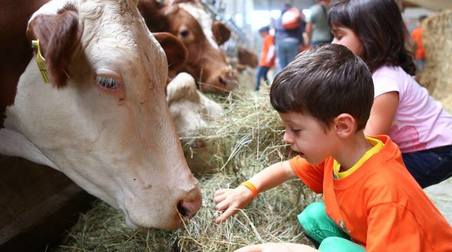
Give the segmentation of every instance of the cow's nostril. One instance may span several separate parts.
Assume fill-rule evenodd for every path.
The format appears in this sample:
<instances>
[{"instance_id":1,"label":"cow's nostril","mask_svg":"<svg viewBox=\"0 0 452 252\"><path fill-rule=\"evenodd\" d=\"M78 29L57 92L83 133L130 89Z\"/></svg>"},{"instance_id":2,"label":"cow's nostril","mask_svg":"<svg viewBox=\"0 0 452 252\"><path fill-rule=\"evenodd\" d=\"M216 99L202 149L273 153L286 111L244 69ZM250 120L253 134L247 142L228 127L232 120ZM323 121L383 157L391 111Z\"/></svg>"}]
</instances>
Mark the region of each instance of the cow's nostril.
<instances>
[{"instance_id":1,"label":"cow's nostril","mask_svg":"<svg viewBox=\"0 0 452 252\"><path fill-rule=\"evenodd\" d=\"M227 85L227 81L222 77L220 75L219 79L219 83L225 86Z\"/></svg>"},{"instance_id":2,"label":"cow's nostril","mask_svg":"<svg viewBox=\"0 0 452 252\"><path fill-rule=\"evenodd\" d=\"M191 217L189 216L188 216L190 211L185 207L184 206L183 201L179 201L177 205L177 208L178 212L184 217Z\"/></svg>"},{"instance_id":3,"label":"cow's nostril","mask_svg":"<svg viewBox=\"0 0 452 252\"><path fill-rule=\"evenodd\" d=\"M201 204L195 201L193 202L184 201L180 201L177 205L178 212L184 217L189 218L193 217L196 213L198 210Z\"/></svg>"},{"instance_id":4,"label":"cow's nostril","mask_svg":"<svg viewBox=\"0 0 452 252\"><path fill-rule=\"evenodd\" d=\"M200 208L202 203L201 202L201 195L197 192L200 192L197 190L193 192L197 193L194 197L189 200L180 200L177 205L177 209L180 214L184 217L190 218L193 217Z\"/></svg>"}]
</instances>

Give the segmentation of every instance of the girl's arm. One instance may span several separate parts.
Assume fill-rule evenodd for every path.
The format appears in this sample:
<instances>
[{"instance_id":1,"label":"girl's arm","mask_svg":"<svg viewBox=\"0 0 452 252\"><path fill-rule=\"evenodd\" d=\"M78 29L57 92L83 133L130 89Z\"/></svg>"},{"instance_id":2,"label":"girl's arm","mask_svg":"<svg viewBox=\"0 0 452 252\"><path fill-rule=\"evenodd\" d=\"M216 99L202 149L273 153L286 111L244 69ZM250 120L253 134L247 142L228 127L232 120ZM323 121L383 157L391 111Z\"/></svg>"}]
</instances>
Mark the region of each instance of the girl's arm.
<instances>
[{"instance_id":1,"label":"girl's arm","mask_svg":"<svg viewBox=\"0 0 452 252\"><path fill-rule=\"evenodd\" d=\"M365 128L365 135L373 136L381 134L388 134L391 127L396 114L399 102L399 96L398 92L389 92L378 96L374 99L369 118Z\"/></svg>"},{"instance_id":2,"label":"girl's arm","mask_svg":"<svg viewBox=\"0 0 452 252\"><path fill-rule=\"evenodd\" d=\"M245 207L253 200L254 196L250 189L242 185L241 185L234 189L221 189L215 192L214 197L214 202L216 205L216 209L224 212L214 220L218 223L222 222L234 214L240 209ZM282 161L274 164L266 168L252 177L249 181L255 186L258 192L262 192L278 185L295 176L294 172L290 166L289 161Z\"/></svg>"}]
</instances>

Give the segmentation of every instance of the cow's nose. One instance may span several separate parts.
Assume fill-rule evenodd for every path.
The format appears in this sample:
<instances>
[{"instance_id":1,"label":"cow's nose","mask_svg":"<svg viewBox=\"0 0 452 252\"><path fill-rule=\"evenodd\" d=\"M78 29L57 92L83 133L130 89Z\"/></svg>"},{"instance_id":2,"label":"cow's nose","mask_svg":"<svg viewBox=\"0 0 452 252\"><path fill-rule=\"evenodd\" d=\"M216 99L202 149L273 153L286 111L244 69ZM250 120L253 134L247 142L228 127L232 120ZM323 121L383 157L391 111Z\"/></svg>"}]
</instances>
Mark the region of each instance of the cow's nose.
<instances>
[{"instance_id":1,"label":"cow's nose","mask_svg":"<svg viewBox=\"0 0 452 252\"><path fill-rule=\"evenodd\" d=\"M200 192L198 188L192 190L186 198L178 202L177 207L179 213L184 217L190 218L194 216L200 208L202 203L201 196Z\"/></svg>"},{"instance_id":2,"label":"cow's nose","mask_svg":"<svg viewBox=\"0 0 452 252\"><path fill-rule=\"evenodd\" d=\"M218 80L220 84L224 87L229 90L236 87L238 84L237 77L234 71L234 70L228 68L228 69L223 70L221 74L219 75Z\"/></svg>"}]
</instances>

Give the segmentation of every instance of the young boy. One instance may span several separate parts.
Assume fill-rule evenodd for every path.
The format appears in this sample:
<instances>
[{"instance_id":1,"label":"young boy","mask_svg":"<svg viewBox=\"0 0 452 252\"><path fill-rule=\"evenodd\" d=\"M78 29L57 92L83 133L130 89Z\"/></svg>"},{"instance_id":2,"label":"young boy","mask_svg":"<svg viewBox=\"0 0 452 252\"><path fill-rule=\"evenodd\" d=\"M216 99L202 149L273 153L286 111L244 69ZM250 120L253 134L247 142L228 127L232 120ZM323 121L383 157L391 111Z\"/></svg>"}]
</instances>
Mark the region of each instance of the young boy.
<instances>
[{"instance_id":1,"label":"young boy","mask_svg":"<svg viewBox=\"0 0 452 252\"><path fill-rule=\"evenodd\" d=\"M274 66L275 60L275 56L274 37L270 33L270 26L266 26L259 29L259 33L263 40L262 48L260 57L259 64L257 71L255 91L259 91L262 78L268 85L270 84L267 75L269 70Z\"/></svg>"},{"instance_id":2,"label":"young boy","mask_svg":"<svg viewBox=\"0 0 452 252\"><path fill-rule=\"evenodd\" d=\"M278 111L286 129L284 139L299 155L292 159L274 164L263 170L235 189L223 189L216 192L214 198L217 210L224 211L215 221L222 222L254 199L258 193L276 186L295 176L299 177L309 188L318 193L323 193L323 203L317 202L308 206L298 217L307 235L320 243L319 251L452 251L452 229L444 218L430 201L404 166L399 148L387 136L365 137L363 132L373 102L373 89L372 76L365 63L345 47L331 44L301 54L280 73L276 77L271 87L270 98L272 106ZM265 248L280 251L294 249L298 251L314 250L298 244L264 244L243 248L239 251L259 251Z\"/></svg>"}]
</instances>

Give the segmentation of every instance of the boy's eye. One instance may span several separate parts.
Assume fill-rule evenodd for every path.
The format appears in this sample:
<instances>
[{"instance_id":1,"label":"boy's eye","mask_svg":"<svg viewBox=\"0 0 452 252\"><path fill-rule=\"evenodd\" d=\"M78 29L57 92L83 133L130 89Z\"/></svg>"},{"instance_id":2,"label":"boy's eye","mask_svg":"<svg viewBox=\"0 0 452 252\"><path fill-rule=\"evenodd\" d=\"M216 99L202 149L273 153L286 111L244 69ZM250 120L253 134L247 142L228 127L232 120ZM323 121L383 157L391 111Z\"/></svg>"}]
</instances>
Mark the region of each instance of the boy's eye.
<instances>
[{"instance_id":1,"label":"boy's eye","mask_svg":"<svg viewBox=\"0 0 452 252\"><path fill-rule=\"evenodd\" d=\"M297 133L301 131L301 129L294 129L290 128L289 130L294 133Z\"/></svg>"}]
</instances>

